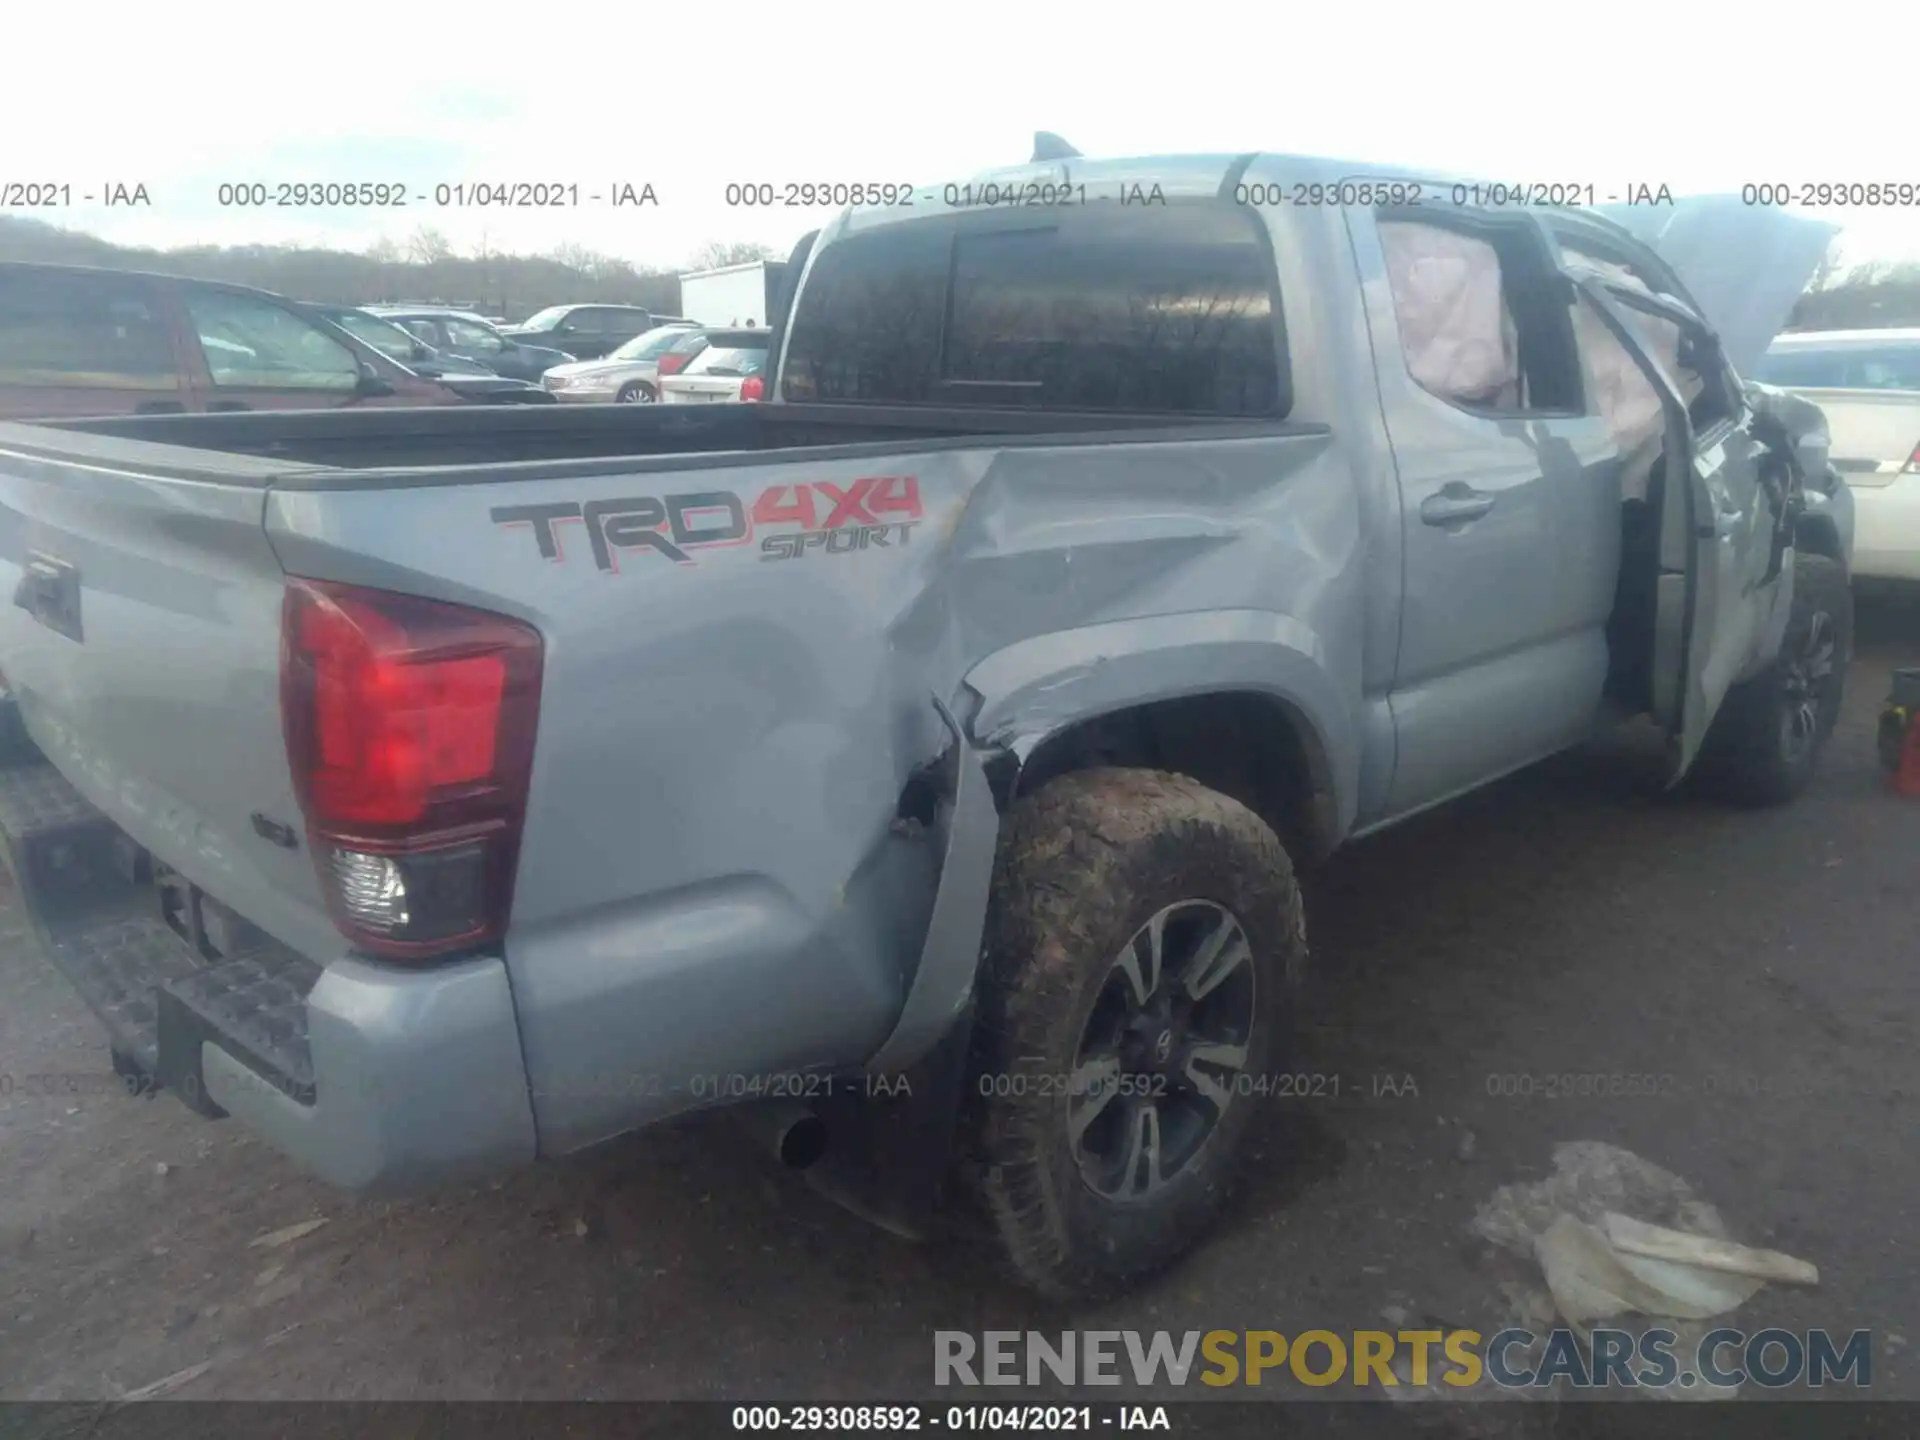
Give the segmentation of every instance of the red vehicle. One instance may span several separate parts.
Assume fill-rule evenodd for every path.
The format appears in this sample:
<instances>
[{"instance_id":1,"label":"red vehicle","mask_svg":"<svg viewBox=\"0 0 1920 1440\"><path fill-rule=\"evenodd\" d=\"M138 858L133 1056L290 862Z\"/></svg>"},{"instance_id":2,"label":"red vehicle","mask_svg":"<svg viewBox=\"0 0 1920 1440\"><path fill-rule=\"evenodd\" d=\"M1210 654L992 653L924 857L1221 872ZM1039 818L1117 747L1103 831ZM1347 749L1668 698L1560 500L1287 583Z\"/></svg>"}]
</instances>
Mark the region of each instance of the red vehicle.
<instances>
[{"instance_id":1,"label":"red vehicle","mask_svg":"<svg viewBox=\"0 0 1920 1440\"><path fill-rule=\"evenodd\" d=\"M434 406L472 403L453 388L421 377L336 328L316 320L281 296L243 286L181 277L74 266L0 262L0 419L365 406Z\"/></svg>"}]
</instances>

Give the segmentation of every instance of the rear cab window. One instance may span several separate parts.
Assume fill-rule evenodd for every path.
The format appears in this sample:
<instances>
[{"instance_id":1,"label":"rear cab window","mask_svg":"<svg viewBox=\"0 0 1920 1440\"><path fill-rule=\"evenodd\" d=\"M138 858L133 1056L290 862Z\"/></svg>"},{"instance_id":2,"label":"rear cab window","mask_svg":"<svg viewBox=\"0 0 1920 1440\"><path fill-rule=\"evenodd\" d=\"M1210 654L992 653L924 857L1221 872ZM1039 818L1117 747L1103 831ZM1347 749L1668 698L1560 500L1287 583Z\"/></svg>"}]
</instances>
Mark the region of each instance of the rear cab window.
<instances>
[{"instance_id":1,"label":"rear cab window","mask_svg":"<svg viewBox=\"0 0 1920 1440\"><path fill-rule=\"evenodd\" d=\"M782 394L786 400L1032 407L1284 419L1291 401L1281 305L1264 231L1255 215L1226 202L1176 200L1135 210L1064 211L1039 218L971 213L885 224L820 246L802 283L785 353Z\"/></svg>"},{"instance_id":2,"label":"rear cab window","mask_svg":"<svg viewBox=\"0 0 1920 1440\"><path fill-rule=\"evenodd\" d=\"M156 297L144 280L128 276L0 267L0 386L55 387L166 393L180 390L182 380L167 324Z\"/></svg>"}]
</instances>

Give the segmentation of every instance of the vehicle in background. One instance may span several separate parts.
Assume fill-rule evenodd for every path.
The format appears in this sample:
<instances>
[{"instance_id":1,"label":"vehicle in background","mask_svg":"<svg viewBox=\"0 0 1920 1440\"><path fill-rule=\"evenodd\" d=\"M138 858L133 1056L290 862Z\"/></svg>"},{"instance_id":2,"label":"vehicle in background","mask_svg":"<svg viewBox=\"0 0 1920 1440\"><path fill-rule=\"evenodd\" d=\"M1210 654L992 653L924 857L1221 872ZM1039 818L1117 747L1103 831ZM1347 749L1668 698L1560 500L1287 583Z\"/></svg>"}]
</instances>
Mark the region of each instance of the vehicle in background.
<instances>
[{"instance_id":1,"label":"vehicle in background","mask_svg":"<svg viewBox=\"0 0 1920 1440\"><path fill-rule=\"evenodd\" d=\"M371 315L394 322L444 355L479 363L496 373L536 384L546 369L577 359L573 353L517 338L495 327L477 314L439 307L382 305L364 307Z\"/></svg>"},{"instance_id":2,"label":"vehicle in background","mask_svg":"<svg viewBox=\"0 0 1920 1440\"><path fill-rule=\"evenodd\" d=\"M282 296L228 283L103 268L0 262L0 419L290 409L342 406L434 406L469 403L456 389L420 376L387 355Z\"/></svg>"},{"instance_id":3,"label":"vehicle in background","mask_svg":"<svg viewBox=\"0 0 1920 1440\"><path fill-rule=\"evenodd\" d=\"M680 275L680 308L686 316L704 325L750 328L769 324L779 309L788 264L782 261L755 261Z\"/></svg>"},{"instance_id":4,"label":"vehicle in background","mask_svg":"<svg viewBox=\"0 0 1920 1440\"><path fill-rule=\"evenodd\" d=\"M657 360L657 376L662 379L682 372L700 352L707 347L709 331L703 327L696 327L685 332L684 337L671 345Z\"/></svg>"},{"instance_id":5,"label":"vehicle in background","mask_svg":"<svg viewBox=\"0 0 1920 1440\"><path fill-rule=\"evenodd\" d=\"M450 375L485 375L498 373L479 361L451 356L389 318L356 307L307 301L304 308L311 314L336 326L417 374L434 379Z\"/></svg>"},{"instance_id":6,"label":"vehicle in background","mask_svg":"<svg viewBox=\"0 0 1920 1440\"><path fill-rule=\"evenodd\" d=\"M326 325L334 327L412 373L446 387L464 400L476 403L552 403L552 397L534 383L493 373L477 363L447 357L399 326L351 307L308 304L300 307Z\"/></svg>"},{"instance_id":7,"label":"vehicle in background","mask_svg":"<svg viewBox=\"0 0 1920 1440\"><path fill-rule=\"evenodd\" d=\"M642 307L593 304L569 304L544 308L518 326L508 327L502 333L528 344L543 345L563 349L573 359L601 358L642 333L685 317L657 315Z\"/></svg>"},{"instance_id":8,"label":"vehicle in background","mask_svg":"<svg viewBox=\"0 0 1920 1440\"><path fill-rule=\"evenodd\" d=\"M659 379L660 403L685 404L764 400L765 396L764 372L768 363L771 330L723 330L715 329L706 331L707 343L679 373Z\"/></svg>"},{"instance_id":9,"label":"vehicle in background","mask_svg":"<svg viewBox=\"0 0 1920 1440\"><path fill-rule=\"evenodd\" d=\"M1855 532L1852 574L1866 578L1920 581L1920 329L1888 329L1790 333L1777 338L1756 367L1756 379L1801 395L1826 414L1831 437L1831 458L1853 496Z\"/></svg>"},{"instance_id":10,"label":"vehicle in background","mask_svg":"<svg viewBox=\"0 0 1920 1440\"><path fill-rule=\"evenodd\" d=\"M572 403L654 403L658 398L658 364L661 356L697 329L685 321L649 329L602 359L559 365L545 372L541 384L558 399Z\"/></svg>"}]
</instances>

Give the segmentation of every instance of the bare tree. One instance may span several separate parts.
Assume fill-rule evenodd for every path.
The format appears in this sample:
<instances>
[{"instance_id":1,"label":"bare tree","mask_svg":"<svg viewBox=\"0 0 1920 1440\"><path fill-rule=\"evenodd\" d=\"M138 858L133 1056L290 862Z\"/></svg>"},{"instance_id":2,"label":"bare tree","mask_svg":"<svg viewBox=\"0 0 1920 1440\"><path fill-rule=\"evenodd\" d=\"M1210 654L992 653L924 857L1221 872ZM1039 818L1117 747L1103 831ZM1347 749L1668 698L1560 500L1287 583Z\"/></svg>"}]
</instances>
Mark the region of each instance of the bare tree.
<instances>
[{"instance_id":1,"label":"bare tree","mask_svg":"<svg viewBox=\"0 0 1920 1440\"><path fill-rule=\"evenodd\" d=\"M1837 238L1829 245L1815 269L1804 292L1811 295L1823 293L1835 287L1843 272L1839 242Z\"/></svg>"},{"instance_id":2,"label":"bare tree","mask_svg":"<svg viewBox=\"0 0 1920 1440\"><path fill-rule=\"evenodd\" d=\"M452 258L455 252L453 246L444 233L433 227L423 225L414 232L407 244L408 258L415 263L428 265Z\"/></svg>"},{"instance_id":3,"label":"bare tree","mask_svg":"<svg viewBox=\"0 0 1920 1440\"><path fill-rule=\"evenodd\" d=\"M710 240L697 249L688 263L693 270L717 269L732 265L777 259L777 252L770 246L757 242L731 242Z\"/></svg>"}]
</instances>

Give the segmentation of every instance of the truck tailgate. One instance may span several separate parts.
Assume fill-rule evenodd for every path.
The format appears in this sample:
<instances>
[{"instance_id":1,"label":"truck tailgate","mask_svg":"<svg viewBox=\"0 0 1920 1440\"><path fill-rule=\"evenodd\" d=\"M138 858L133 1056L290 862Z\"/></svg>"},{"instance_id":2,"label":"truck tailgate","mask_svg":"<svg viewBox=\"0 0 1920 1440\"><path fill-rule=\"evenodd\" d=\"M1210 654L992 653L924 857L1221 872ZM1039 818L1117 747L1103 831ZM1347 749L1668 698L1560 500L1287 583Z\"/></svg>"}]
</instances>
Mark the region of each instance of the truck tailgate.
<instances>
[{"instance_id":1,"label":"truck tailgate","mask_svg":"<svg viewBox=\"0 0 1920 1440\"><path fill-rule=\"evenodd\" d=\"M55 766L8 770L0 794L17 873L28 887L40 868L99 864L96 844L107 847L124 873L118 913L35 917L70 922L47 937L56 959L107 1019L119 1048L152 1060L152 983L198 965L166 934L165 912L183 929L182 904L198 914L203 892L291 950L322 963L344 947L325 915L310 857L296 838L300 822L282 737L277 690L283 574L262 526L266 490L53 459L0 441L0 663L30 736ZM223 936L254 934L211 905ZM114 835L115 828L147 851L145 857Z\"/></svg>"}]
</instances>

